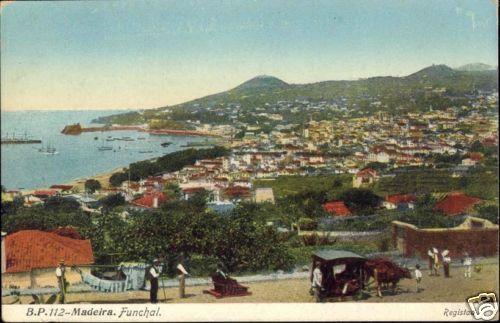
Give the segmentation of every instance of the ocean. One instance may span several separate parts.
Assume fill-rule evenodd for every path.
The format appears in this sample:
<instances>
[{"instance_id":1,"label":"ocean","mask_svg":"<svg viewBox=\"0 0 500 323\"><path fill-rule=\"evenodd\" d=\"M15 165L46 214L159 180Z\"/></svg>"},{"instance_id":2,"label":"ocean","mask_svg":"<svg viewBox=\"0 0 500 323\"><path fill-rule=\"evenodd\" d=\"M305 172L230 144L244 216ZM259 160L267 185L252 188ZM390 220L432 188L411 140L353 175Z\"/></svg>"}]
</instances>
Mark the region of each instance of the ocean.
<instances>
[{"instance_id":1,"label":"ocean","mask_svg":"<svg viewBox=\"0 0 500 323\"><path fill-rule=\"evenodd\" d=\"M125 167L134 162L157 157L186 148L180 147L190 142L204 141L206 138L189 136L150 135L144 132L128 131L90 132L79 135L62 135L61 131L65 125L79 122L83 126L97 126L90 121L100 116L130 111L104 110L68 110L62 111L18 111L14 112L6 111L1 111L1 132L2 138L8 135L24 136L25 132L34 139L42 139L42 144L1 144L1 184L7 189L32 189L46 187L88 177L113 170L119 167ZM53 147L57 150L57 154L43 154L39 148ZM131 137L134 141L126 141L120 140L106 141L111 138ZM111 146L111 150L100 151L98 146ZM173 144L162 148L161 143L169 141Z\"/></svg>"}]
</instances>

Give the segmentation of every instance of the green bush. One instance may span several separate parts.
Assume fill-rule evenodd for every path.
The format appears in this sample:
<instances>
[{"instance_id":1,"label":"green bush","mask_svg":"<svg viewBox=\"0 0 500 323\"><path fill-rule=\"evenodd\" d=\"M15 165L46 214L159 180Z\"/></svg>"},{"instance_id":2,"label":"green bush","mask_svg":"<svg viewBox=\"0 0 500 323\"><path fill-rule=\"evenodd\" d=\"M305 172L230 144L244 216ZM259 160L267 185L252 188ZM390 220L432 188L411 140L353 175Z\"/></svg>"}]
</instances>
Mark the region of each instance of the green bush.
<instances>
[{"instance_id":1,"label":"green bush","mask_svg":"<svg viewBox=\"0 0 500 323\"><path fill-rule=\"evenodd\" d=\"M301 230L315 230L317 227L318 223L316 220L308 218L300 218L298 222L298 224Z\"/></svg>"}]
</instances>

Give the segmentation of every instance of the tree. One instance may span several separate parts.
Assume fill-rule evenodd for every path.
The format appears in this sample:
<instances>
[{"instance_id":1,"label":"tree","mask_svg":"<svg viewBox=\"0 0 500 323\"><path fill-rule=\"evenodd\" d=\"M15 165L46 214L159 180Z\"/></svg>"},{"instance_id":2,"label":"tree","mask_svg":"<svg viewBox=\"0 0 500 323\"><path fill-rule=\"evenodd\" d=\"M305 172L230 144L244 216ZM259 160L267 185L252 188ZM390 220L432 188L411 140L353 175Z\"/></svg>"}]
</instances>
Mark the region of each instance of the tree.
<instances>
[{"instance_id":1,"label":"tree","mask_svg":"<svg viewBox=\"0 0 500 323\"><path fill-rule=\"evenodd\" d=\"M123 195L119 193L115 193L117 194L112 194L104 197L99 200L100 204L104 207L102 208L112 209L118 206L124 205L125 203L125 199Z\"/></svg>"},{"instance_id":2,"label":"tree","mask_svg":"<svg viewBox=\"0 0 500 323\"><path fill-rule=\"evenodd\" d=\"M16 210L15 213L6 214L1 216L2 226L2 230L9 232L14 232L22 230L35 230L50 231L60 227L72 226L84 237L88 237L90 232L93 230L92 223L90 217L82 211L77 209L51 208L47 208L43 206L35 206L29 208L25 207L21 207Z\"/></svg>"},{"instance_id":3,"label":"tree","mask_svg":"<svg viewBox=\"0 0 500 323\"><path fill-rule=\"evenodd\" d=\"M46 199L44 204L43 207L47 210L51 211L52 212L73 212L79 209L80 208L80 204L74 199L67 198L63 198L58 196L53 196L55 197L50 197Z\"/></svg>"},{"instance_id":4,"label":"tree","mask_svg":"<svg viewBox=\"0 0 500 323\"><path fill-rule=\"evenodd\" d=\"M169 184L165 185L163 192L164 192L166 196L170 199L180 199L182 195L182 193L181 189L177 183L167 183Z\"/></svg>"},{"instance_id":5,"label":"tree","mask_svg":"<svg viewBox=\"0 0 500 323\"><path fill-rule=\"evenodd\" d=\"M476 205L477 216L481 218L486 219L496 224L500 223L499 222L499 210L498 205L478 205L477 207Z\"/></svg>"},{"instance_id":6,"label":"tree","mask_svg":"<svg viewBox=\"0 0 500 323\"><path fill-rule=\"evenodd\" d=\"M364 167L367 168L371 168L379 172L386 170L387 166L387 164L379 162L370 162Z\"/></svg>"},{"instance_id":7,"label":"tree","mask_svg":"<svg viewBox=\"0 0 500 323\"><path fill-rule=\"evenodd\" d=\"M345 191L340 195L339 199L343 201L352 212L364 215L368 215L374 212L374 209L378 207L382 199L378 195L374 194L371 190L367 189L352 188Z\"/></svg>"},{"instance_id":8,"label":"tree","mask_svg":"<svg viewBox=\"0 0 500 323\"><path fill-rule=\"evenodd\" d=\"M101 189L101 185L99 181L94 179L89 179L85 181L85 190L90 193L94 193L96 191Z\"/></svg>"}]
</instances>

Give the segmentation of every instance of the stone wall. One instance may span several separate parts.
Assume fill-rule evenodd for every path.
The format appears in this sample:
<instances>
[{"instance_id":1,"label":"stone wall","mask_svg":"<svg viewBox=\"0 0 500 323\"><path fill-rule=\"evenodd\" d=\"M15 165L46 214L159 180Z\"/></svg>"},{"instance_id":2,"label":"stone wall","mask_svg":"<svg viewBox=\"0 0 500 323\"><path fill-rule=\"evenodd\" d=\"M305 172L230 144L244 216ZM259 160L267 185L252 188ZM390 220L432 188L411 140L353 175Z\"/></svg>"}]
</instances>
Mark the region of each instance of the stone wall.
<instances>
[{"instance_id":1,"label":"stone wall","mask_svg":"<svg viewBox=\"0 0 500 323\"><path fill-rule=\"evenodd\" d=\"M464 252L468 252L472 257L477 257L494 256L498 254L498 226L486 228L472 228L428 229L420 229L412 225L400 223L392 223L392 237L393 247L406 257L415 257L426 258L428 249L434 247L440 250L448 249L452 258L459 258L463 257Z\"/></svg>"}]
</instances>

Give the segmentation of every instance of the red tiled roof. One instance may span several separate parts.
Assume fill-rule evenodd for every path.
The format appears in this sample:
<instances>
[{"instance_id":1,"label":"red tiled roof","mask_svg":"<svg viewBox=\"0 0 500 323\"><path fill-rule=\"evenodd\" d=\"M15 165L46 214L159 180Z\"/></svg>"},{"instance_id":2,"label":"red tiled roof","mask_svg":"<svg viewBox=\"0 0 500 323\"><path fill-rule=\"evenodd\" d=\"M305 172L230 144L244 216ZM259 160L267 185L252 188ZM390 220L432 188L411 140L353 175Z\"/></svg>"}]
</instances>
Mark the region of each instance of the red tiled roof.
<instances>
[{"instance_id":1,"label":"red tiled roof","mask_svg":"<svg viewBox=\"0 0 500 323\"><path fill-rule=\"evenodd\" d=\"M478 198L468 196L463 193L456 192L450 194L442 200L435 205L434 209L442 212L448 215L455 215L462 214L475 205L483 201Z\"/></svg>"},{"instance_id":2,"label":"red tiled roof","mask_svg":"<svg viewBox=\"0 0 500 323\"><path fill-rule=\"evenodd\" d=\"M206 189L203 187L192 187L190 188L186 188L182 189L182 192L186 194L194 194L202 191Z\"/></svg>"},{"instance_id":3,"label":"red tiled roof","mask_svg":"<svg viewBox=\"0 0 500 323\"><path fill-rule=\"evenodd\" d=\"M33 195L38 196L53 196L57 194L58 193L57 190L36 190L33 194Z\"/></svg>"},{"instance_id":4,"label":"red tiled roof","mask_svg":"<svg viewBox=\"0 0 500 323\"><path fill-rule=\"evenodd\" d=\"M166 201L167 199L166 195L162 192L155 192L151 193L147 193L145 194L141 197L132 201L131 204L147 208L153 208L154 206L154 202L155 196L158 200L158 206L162 203Z\"/></svg>"},{"instance_id":5,"label":"red tiled roof","mask_svg":"<svg viewBox=\"0 0 500 323\"><path fill-rule=\"evenodd\" d=\"M5 239L6 267L6 273L26 272L36 268L56 268L60 260L64 260L67 266L92 264L94 259L90 240L79 240L61 236L55 233L36 230L25 230L7 235Z\"/></svg>"},{"instance_id":6,"label":"red tiled roof","mask_svg":"<svg viewBox=\"0 0 500 323\"><path fill-rule=\"evenodd\" d=\"M66 190L70 190L74 187L71 185L61 185L58 184L50 186L51 189L57 189Z\"/></svg>"},{"instance_id":7,"label":"red tiled roof","mask_svg":"<svg viewBox=\"0 0 500 323\"><path fill-rule=\"evenodd\" d=\"M331 201L324 204L323 205L323 209L327 212L332 214L336 216L348 216L352 214L343 201Z\"/></svg>"},{"instance_id":8,"label":"red tiled roof","mask_svg":"<svg viewBox=\"0 0 500 323\"><path fill-rule=\"evenodd\" d=\"M478 152L472 152L469 154L469 158L474 161L481 161L483 157L483 154Z\"/></svg>"},{"instance_id":9,"label":"red tiled roof","mask_svg":"<svg viewBox=\"0 0 500 323\"><path fill-rule=\"evenodd\" d=\"M360 171L355 175L358 177L367 177L369 176L374 177L378 177L378 172L371 168L367 168Z\"/></svg>"},{"instance_id":10,"label":"red tiled roof","mask_svg":"<svg viewBox=\"0 0 500 323\"><path fill-rule=\"evenodd\" d=\"M231 197L247 197L251 195L250 193L250 189L248 187L240 186L233 186L225 189L224 192L225 195Z\"/></svg>"},{"instance_id":11,"label":"red tiled roof","mask_svg":"<svg viewBox=\"0 0 500 323\"><path fill-rule=\"evenodd\" d=\"M416 201L416 197L414 195L408 194L397 194L393 195L389 195L384 199L388 202L396 205L402 203L412 203Z\"/></svg>"}]
</instances>

